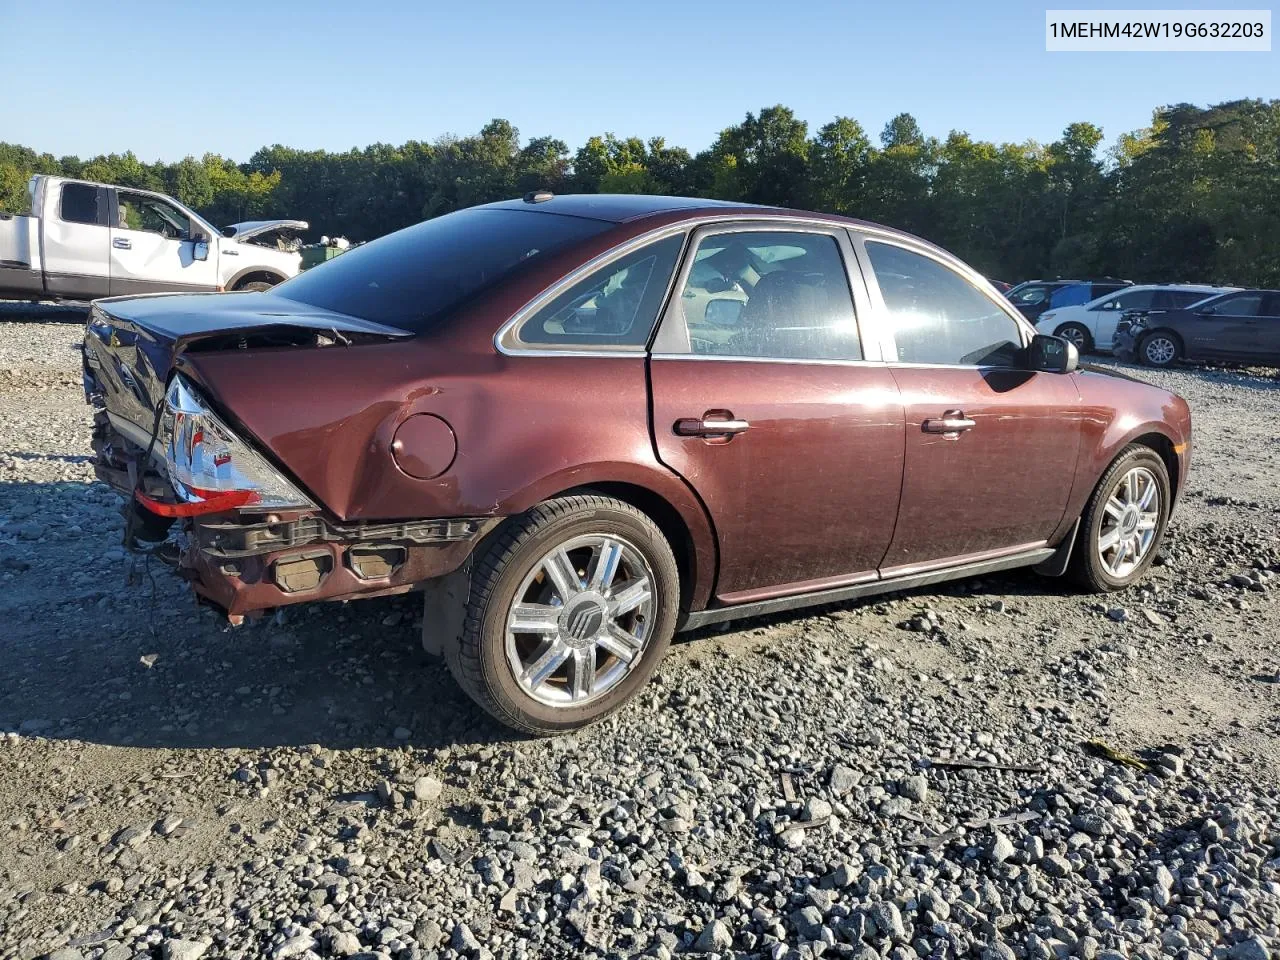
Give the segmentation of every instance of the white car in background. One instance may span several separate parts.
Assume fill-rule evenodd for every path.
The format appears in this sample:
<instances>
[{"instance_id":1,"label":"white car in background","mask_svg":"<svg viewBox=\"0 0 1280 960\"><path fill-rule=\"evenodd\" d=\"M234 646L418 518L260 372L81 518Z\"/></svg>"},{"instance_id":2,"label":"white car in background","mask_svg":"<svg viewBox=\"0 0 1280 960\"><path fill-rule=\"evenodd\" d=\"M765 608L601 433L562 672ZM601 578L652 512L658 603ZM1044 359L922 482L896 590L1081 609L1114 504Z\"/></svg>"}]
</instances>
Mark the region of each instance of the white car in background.
<instances>
[{"instance_id":1,"label":"white car in background","mask_svg":"<svg viewBox=\"0 0 1280 960\"><path fill-rule=\"evenodd\" d=\"M150 191L38 174L29 181L30 215L0 214L0 297L20 299L43 298L86 300L100 297L168 292L263 290L298 274L301 264L300 253L271 238L287 231L304 231L309 224L300 220L251 221L219 230L174 198Z\"/></svg>"},{"instance_id":2,"label":"white car in background","mask_svg":"<svg viewBox=\"0 0 1280 960\"><path fill-rule=\"evenodd\" d=\"M1040 315L1034 324L1039 332L1063 337L1075 344L1081 353L1097 351L1110 352L1117 323L1125 311L1179 309L1230 289L1205 285L1178 284L1174 285L1134 285L1098 298L1088 303L1052 309Z\"/></svg>"}]
</instances>

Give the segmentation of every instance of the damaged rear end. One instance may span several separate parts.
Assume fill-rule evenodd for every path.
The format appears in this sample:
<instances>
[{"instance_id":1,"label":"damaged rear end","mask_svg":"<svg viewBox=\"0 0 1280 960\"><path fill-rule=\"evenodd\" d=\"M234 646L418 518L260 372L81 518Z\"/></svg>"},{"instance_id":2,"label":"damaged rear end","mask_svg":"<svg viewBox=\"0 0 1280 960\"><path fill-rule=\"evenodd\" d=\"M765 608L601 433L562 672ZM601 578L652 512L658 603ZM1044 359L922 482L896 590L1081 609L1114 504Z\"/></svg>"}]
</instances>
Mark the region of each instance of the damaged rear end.
<instances>
[{"instance_id":1,"label":"damaged rear end","mask_svg":"<svg viewBox=\"0 0 1280 960\"><path fill-rule=\"evenodd\" d=\"M458 568L484 526L482 520L462 518L343 523L273 457L267 445L237 422L233 410L213 402L188 361L210 351L343 349L408 337L402 330L263 294L146 297L96 301L90 313L84 339L84 384L87 401L94 406L95 474L126 497L126 547L154 554L174 564L200 597L238 622L245 616L295 602L401 593Z\"/></svg>"}]
</instances>

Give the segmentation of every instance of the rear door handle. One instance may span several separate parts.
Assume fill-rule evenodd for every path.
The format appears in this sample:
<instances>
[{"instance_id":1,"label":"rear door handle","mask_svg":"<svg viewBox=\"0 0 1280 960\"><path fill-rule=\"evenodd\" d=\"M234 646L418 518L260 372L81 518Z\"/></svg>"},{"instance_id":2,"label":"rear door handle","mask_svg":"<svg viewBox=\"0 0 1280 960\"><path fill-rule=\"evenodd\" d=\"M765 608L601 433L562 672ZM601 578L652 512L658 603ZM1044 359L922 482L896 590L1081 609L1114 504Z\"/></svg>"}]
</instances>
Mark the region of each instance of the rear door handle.
<instances>
[{"instance_id":1,"label":"rear door handle","mask_svg":"<svg viewBox=\"0 0 1280 960\"><path fill-rule=\"evenodd\" d=\"M673 426L674 431L678 436L699 437L717 437L730 438L735 435L746 431L750 425L748 421L737 419L726 411L709 411L701 418L684 418L676 420Z\"/></svg>"},{"instance_id":2,"label":"rear door handle","mask_svg":"<svg viewBox=\"0 0 1280 960\"><path fill-rule=\"evenodd\" d=\"M131 241L126 238L113 238L112 243L113 247L119 249L131 249Z\"/></svg>"},{"instance_id":3,"label":"rear door handle","mask_svg":"<svg viewBox=\"0 0 1280 960\"><path fill-rule=\"evenodd\" d=\"M925 419L921 425L924 432L955 436L976 426L975 421L966 417L962 410L951 410L945 412L941 418Z\"/></svg>"}]
</instances>

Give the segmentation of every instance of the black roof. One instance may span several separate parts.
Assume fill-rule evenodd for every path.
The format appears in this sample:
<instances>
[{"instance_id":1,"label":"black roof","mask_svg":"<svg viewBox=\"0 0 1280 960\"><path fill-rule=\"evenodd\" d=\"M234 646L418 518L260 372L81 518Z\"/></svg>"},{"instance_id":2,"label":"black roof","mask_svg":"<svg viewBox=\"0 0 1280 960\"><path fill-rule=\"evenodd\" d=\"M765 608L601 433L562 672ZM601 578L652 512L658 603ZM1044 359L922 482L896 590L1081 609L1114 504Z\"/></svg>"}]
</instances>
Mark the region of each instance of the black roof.
<instances>
[{"instance_id":1,"label":"black roof","mask_svg":"<svg viewBox=\"0 0 1280 960\"><path fill-rule=\"evenodd\" d=\"M664 212L725 208L753 208L763 210L770 208L745 203L701 198L670 196L616 194L567 194L533 202L522 199L507 200L485 205L491 208L530 209L611 222L622 222Z\"/></svg>"}]
</instances>

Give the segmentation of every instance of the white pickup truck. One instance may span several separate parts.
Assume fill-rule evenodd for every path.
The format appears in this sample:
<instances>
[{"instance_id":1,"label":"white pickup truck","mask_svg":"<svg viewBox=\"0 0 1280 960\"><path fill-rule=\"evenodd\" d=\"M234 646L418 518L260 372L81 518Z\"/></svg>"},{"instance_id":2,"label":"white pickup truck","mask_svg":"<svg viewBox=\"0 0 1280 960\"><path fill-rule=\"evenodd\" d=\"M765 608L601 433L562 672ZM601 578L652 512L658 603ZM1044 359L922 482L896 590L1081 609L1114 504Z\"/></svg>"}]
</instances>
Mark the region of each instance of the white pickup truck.
<instances>
[{"instance_id":1,"label":"white pickup truck","mask_svg":"<svg viewBox=\"0 0 1280 960\"><path fill-rule=\"evenodd\" d=\"M0 297L88 299L107 296L176 291L261 290L298 274L301 258L298 253L260 242L270 232L307 229L306 221L288 220L258 221L234 225L220 231L173 198L147 191L37 174L29 183L30 216L0 215Z\"/></svg>"}]
</instances>

